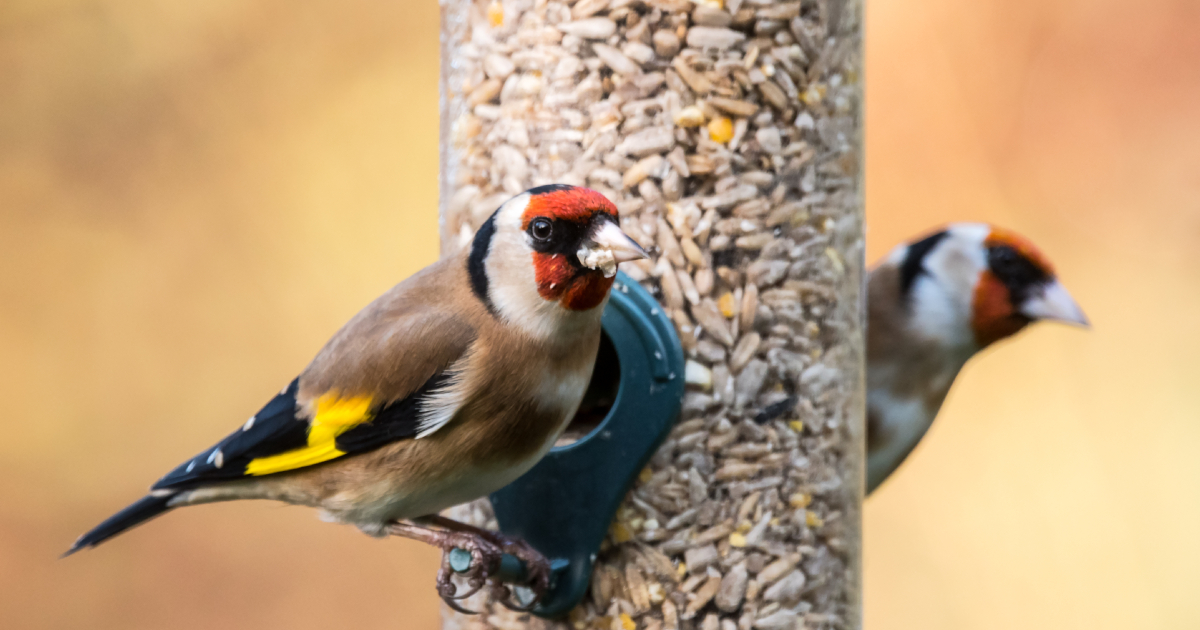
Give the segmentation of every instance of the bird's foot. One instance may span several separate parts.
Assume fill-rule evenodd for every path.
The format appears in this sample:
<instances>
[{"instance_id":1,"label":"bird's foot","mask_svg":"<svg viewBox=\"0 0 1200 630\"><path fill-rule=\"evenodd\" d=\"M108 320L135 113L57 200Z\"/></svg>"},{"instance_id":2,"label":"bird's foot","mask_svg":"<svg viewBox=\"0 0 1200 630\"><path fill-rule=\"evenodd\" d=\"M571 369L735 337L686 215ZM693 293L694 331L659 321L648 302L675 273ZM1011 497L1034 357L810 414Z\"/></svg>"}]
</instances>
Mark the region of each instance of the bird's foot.
<instances>
[{"instance_id":1,"label":"bird's foot","mask_svg":"<svg viewBox=\"0 0 1200 630\"><path fill-rule=\"evenodd\" d=\"M436 543L443 551L442 563L437 575L437 589L439 594L450 608L466 614L477 614L460 606L457 602L472 596L490 582L498 585L493 576L498 572L503 554L500 548L485 538L470 533L456 532L439 532L441 540ZM460 588L452 579L456 574L466 582L466 592L459 592ZM469 562L458 564L455 556L469 554Z\"/></svg>"},{"instance_id":2,"label":"bird's foot","mask_svg":"<svg viewBox=\"0 0 1200 630\"><path fill-rule=\"evenodd\" d=\"M436 526L445 530L480 536L495 545L505 554L511 555L523 563L525 584L512 589L496 580L492 589L492 596L506 607L519 612L528 612L541 600L549 589L551 572L550 563L545 556L523 540L509 537L497 532L483 529L440 516L423 517L420 522Z\"/></svg>"},{"instance_id":3,"label":"bird's foot","mask_svg":"<svg viewBox=\"0 0 1200 630\"><path fill-rule=\"evenodd\" d=\"M399 522L388 525L389 534L415 539L439 547L443 552L442 562L437 575L436 586L438 594L449 607L464 614L478 614L461 606L458 602L474 595L492 582L494 595L497 588L504 588L493 576L498 572L504 552L501 547L488 537L469 531L451 531L430 529L408 523ZM462 593L453 578L455 574L465 581L466 591Z\"/></svg>"}]
</instances>

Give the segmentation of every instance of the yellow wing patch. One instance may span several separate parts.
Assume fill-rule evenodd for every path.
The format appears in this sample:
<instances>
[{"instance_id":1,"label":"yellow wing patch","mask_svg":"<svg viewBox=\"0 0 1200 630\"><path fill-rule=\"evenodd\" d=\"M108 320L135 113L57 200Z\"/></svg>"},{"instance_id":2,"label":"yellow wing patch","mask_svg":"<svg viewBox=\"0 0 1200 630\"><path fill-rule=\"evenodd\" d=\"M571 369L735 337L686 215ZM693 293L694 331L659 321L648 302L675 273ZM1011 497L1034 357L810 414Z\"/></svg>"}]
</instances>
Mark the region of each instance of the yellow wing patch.
<instances>
[{"instance_id":1,"label":"yellow wing patch","mask_svg":"<svg viewBox=\"0 0 1200 630\"><path fill-rule=\"evenodd\" d=\"M368 396L342 398L336 393L327 393L317 400L317 411L311 422L307 439L307 446L280 454L251 460L245 469L245 474L260 476L306 467L337 458L346 453L337 448L335 440L340 434L373 418L371 411L372 398Z\"/></svg>"}]
</instances>

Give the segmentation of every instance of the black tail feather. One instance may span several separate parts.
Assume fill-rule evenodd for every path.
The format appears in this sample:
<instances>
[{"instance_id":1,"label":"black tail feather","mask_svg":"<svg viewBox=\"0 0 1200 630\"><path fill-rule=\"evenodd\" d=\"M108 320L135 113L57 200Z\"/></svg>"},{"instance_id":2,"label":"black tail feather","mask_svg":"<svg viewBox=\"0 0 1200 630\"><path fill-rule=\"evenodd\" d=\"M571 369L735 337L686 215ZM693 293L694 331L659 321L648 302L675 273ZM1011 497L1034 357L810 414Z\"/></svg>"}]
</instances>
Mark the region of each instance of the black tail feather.
<instances>
[{"instance_id":1,"label":"black tail feather","mask_svg":"<svg viewBox=\"0 0 1200 630\"><path fill-rule=\"evenodd\" d=\"M106 540L155 517L171 509L167 504L174 494L163 496L147 495L109 518L79 538L62 557L68 556L84 548L95 546Z\"/></svg>"}]
</instances>

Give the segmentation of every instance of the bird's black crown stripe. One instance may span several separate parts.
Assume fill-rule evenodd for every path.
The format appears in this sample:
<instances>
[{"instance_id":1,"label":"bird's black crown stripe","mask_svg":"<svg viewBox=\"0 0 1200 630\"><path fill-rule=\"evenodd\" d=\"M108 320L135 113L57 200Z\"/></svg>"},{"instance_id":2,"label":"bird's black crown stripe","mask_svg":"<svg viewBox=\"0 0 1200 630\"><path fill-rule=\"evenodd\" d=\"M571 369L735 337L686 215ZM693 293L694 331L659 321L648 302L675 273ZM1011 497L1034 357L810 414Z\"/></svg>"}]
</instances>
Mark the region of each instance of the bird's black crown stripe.
<instances>
[{"instance_id":1,"label":"bird's black crown stripe","mask_svg":"<svg viewBox=\"0 0 1200 630\"><path fill-rule=\"evenodd\" d=\"M472 289L476 296L493 315L496 311L488 295L488 280L485 266L485 262L495 231L495 212L490 218L482 225L476 233L473 241L467 263L467 269Z\"/></svg>"},{"instance_id":2,"label":"bird's black crown stripe","mask_svg":"<svg viewBox=\"0 0 1200 630\"><path fill-rule=\"evenodd\" d=\"M941 240L948 236L948 232L943 230L927 237L909 246L904 259L900 267L900 283L902 296L908 295L915 280L924 270L923 265L925 259Z\"/></svg>"},{"instance_id":3,"label":"bird's black crown stripe","mask_svg":"<svg viewBox=\"0 0 1200 630\"><path fill-rule=\"evenodd\" d=\"M571 190L576 187L563 184L549 184L529 189L527 192L532 196Z\"/></svg>"}]
</instances>

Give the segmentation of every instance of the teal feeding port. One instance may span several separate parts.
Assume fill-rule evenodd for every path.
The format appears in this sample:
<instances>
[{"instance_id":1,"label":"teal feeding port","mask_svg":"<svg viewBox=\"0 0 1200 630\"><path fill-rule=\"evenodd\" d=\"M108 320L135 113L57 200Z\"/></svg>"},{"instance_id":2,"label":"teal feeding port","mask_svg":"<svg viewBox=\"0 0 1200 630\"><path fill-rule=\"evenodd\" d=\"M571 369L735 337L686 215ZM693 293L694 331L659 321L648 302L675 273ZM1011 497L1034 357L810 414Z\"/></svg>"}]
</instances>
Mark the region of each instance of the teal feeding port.
<instances>
[{"instance_id":1,"label":"teal feeding port","mask_svg":"<svg viewBox=\"0 0 1200 630\"><path fill-rule=\"evenodd\" d=\"M669 432L679 415L684 387L684 356L675 328L654 297L627 276L619 272L603 317L603 339L590 389L573 425L597 423L573 443L553 448L530 472L490 496L501 533L523 539L551 560L553 574L550 590L532 612L545 618L563 616L581 601L588 587L594 561L616 511L631 484ZM611 406L603 417L588 407L605 404L611 399ZM512 559L505 556L506 572L514 578Z\"/></svg>"}]
</instances>

